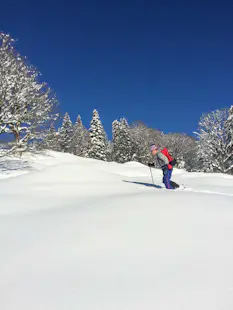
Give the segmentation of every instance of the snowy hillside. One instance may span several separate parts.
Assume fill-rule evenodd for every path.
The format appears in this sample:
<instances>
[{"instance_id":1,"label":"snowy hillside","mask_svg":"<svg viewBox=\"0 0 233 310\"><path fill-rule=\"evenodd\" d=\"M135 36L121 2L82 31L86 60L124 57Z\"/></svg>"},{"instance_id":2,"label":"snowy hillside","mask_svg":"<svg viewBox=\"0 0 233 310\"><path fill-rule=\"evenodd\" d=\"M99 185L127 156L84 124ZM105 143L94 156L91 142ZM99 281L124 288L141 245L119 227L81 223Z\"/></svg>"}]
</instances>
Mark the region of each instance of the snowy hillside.
<instances>
[{"instance_id":1,"label":"snowy hillside","mask_svg":"<svg viewBox=\"0 0 233 310\"><path fill-rule=\"evenodd\" d=\"M175 171L173 180L186 185L188 189L181 191L168 191L161 187L161 171L153 170L156 186L152 186L149 168L134 162L123 165L76 157L68 154L49 152L45 155L25 155L22 160L12 158L0 163L0 310L78 310L182 310L233 310L233 177L219 174L189 173L179 170Z\"/></svg>"}]
</instances>

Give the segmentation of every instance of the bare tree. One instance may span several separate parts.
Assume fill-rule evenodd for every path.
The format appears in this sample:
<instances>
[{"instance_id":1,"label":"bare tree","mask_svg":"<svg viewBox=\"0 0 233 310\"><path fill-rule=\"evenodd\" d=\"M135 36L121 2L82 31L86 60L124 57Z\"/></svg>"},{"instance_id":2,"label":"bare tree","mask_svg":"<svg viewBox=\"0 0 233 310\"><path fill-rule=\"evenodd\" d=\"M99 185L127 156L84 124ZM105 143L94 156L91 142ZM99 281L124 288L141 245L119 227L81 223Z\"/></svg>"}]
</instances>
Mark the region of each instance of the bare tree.
<instances>
[{"instance_id":1,"label":"bare tree","mask_svg":"<svg viewBox=\"0 0 233 310\"><path fill-rule=\"evenodd\" d=\"M194 168L196 160L197 153L197 144L195 139L185 134L175 133L169 133L163 137L164 142L164 146L166 146L173 157L176 158L177 162L177 167L183 169L191 170Z\"/></svg>"},{"instance_id":2,"label":"bare tree","mask_svg":"<svg viewBox=\"0 0 233 310\"><path fill-rule=\"evenodd\" d=\"M163 145L163 134L158 130L153 129L146 126L143 122L137 121L132 124L130 132L131 136L132 144L132 159L145 164L147 164L150 160L151 162L151 154L149 148L151 144L155 144L159 146Z\"/></svg>"}]
</instances>

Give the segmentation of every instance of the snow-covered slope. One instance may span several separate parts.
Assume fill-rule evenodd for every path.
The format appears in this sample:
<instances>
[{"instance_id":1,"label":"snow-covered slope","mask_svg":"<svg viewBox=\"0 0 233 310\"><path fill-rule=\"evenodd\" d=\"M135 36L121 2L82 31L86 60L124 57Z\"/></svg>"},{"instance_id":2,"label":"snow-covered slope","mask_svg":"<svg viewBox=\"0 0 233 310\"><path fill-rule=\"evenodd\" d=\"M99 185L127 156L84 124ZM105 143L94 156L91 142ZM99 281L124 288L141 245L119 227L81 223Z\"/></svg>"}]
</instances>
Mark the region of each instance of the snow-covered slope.
<instances>
[{"instance_id":1,"label":"snow-covered slope","mask_svg":"<svg viewBox=\"0 0 233 310\"><path fill-rule=\"evenodd\" d=\"M137 163L130 163L123 165L80 158L71 155L49 152L45 155L27 156L21 162L11 158L6 162L0 162L2 169L0 183L0 310L30 309L43 310L132 310L142 309L165 310L233 310L233 177L217 174L188 173L184 171L175 171L173 180L187 185L188 189L184 191L167 191L161 187L161 171L153 170L156 186L152 186L149 169Z\"/></svg>"}]
</instances>

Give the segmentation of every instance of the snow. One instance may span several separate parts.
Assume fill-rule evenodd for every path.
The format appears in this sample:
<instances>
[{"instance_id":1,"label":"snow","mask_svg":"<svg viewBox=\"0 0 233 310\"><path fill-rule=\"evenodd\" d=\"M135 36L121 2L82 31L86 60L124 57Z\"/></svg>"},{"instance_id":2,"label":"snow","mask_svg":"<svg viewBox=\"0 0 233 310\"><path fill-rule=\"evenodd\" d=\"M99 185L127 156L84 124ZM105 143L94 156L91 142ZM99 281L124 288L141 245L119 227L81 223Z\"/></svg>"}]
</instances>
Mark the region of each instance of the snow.
<instances>
[{"instance_id":1,"label":"snow","mask_svg":"<svg viewBox=\"0 0 233 310\"><path fill-rule=\"evenodd\" d=\"M137 163L120 164L103 162L50 151L41 155L25 154L15 167L16 159L12 158L5 162L0 161L0 168L5 163L5 170L1 172L0 187L1 206L0 211L0 309L7 310L23 309L50 310L78 309L83 310L137 310L141 309L178 310L233 310L233 177L217 174L191 173L174 170L174 180L188 186L187 190L168 191L161 187L161 171L153 169L154 180L158 188L151 186L150 170L145 166Z\"/></svg>"}]
</instances>

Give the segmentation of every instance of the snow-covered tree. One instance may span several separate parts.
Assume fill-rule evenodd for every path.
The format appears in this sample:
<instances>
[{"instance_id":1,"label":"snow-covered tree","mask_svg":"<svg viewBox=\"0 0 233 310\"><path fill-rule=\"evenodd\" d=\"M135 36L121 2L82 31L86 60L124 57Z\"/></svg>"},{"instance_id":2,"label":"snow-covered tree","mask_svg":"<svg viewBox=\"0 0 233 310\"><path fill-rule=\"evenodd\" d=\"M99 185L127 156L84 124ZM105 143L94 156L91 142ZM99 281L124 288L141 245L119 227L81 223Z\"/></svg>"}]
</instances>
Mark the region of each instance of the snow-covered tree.
<instances>
[{"instance_id":1,"label":"snow-covered tree","mask_svg":"<svg viewBox=\"0 0 233 310\"><path fill-rule=\"evenodd\" d=\"M233 174L233 104L229 110L229 114L228 118L226 122L226 126L227 142L227 157L228 157L226 162L227 166L227 172Z\"/></svg>"},{"instance_id":2,"label":"snow-covered tree","mask_svg":"<svg viewBox=\"0 0 233 310\"><path fill-rule=\"evenodd\" d=\"M152 160L151 154L149 148L150 144L154 144L162 148L167 147L172 156L177 159L178 163L176 167L189 170L190 171L196 169L197 163L197 143L194 138L184 134L174 133L165 134L157 129L149 128L142 122L137 122L132 125L130 130L131 136L133 155L133 160L135 160L146 164Z\"/></svg>"},{"instance_id":3,"label":"snow-covered tree","mask_svg":"<svg viewBox=\"0 0 233 310\"><path fill-rule=\"evenodd\" d=\"M82 122L81 117L82 116L78 115L76 122L74 126L72 141L72 144L73 154L84 157L87 156L88 147L89 143L89 133L87 129L84 126Z\"/></svg>"},{"instance_id":4,"label":"snow-covered tree","mask_svg":"<svg viewBox=\"0 0 233 310\"><path fill-rule=\"evenodd\" d=\"M112 140L113 144L112 149L112 157L113 161L116 161L117 157L117 151L118 139L120 135L120 122L118 120L114 120L116 121L113 121L112 126Z\"/></svg>"},{"instance_id":5,"label":"snow-covered tree","mask_svg":"<svg viewBox=\"0 0 233 310\"><path fill-rule=\"evenodd\" d=\"M106 153L107 149L107 136L105 132L102 124L97 110L93 110L93 117L91 122L90 131L90 140L88 152L88 157L92 158L106 161L107 159Z\"/></svg>"},{"instance_id":6,"label":"snow-covered tree","mask_svg":"<svg viewBox=\"0 0 233 310\"><path fill-rule=\"evenodd\" d=\"M185 134L175 133L170 133L163 136L163 146L167 147L171 155L177 160L177 164L176 167L182 169L192 170L194 167L196 162L197 150L197 144L195 139Z\"/></svg>"},{"instance_id":7,"label":"snow-covered tree","mask_svg":"<svg viewBox=\"0 0 233 310\"><path fill-rule=\"evenodd\" d=\"M112 141L108 141L107 143L107 147L106 152L107 161L110 162L114 161L113 156L113 143Z\"/></svg>"},{"instance_id":8,"label":"snow-covered tree","mask_svg":"<svg viewBox=\"0 0 233 310\"><path fill-rule=\"evenodd\" d=\"M126 119L122 118L119 123L116 119L112 124L113 144L113 158L116 162L123 163L130 161L132 158L132 146L130 134L130 129Z\"/></svg>"},{"instance_id":9,"label":"snow-covered tree","mask_svg":"<svg viewBox=\"0 0 233 310\"><path fill-rule=\"evenodd\" d=\"M199 129L197 133L198 139L198 156L200 163L202 161L203 171L216 172L227 172L228 165L227 162L228 157L227 146L228 148L227 139L226 121L228 118L228 112L227 108L222 110L217 110L210 113L201 117L199 124Z\"/></svg>"},{"instance_id":10,"label":"snow-covered tree","mask_svg":"<svg viewBox=\"0 0 233 310\"><path fill-rule=\"evenodd\" d=\"M58 137L58 132L57 132L55 127L54 122L52 122L49 129L48 130L46 135L44 139L44 143L43 143L45 148L50 149L55 151L59 150Z\"/></svg>"},{"instance_id":11,"label":"snow-covered tree","mask_svg":"<svg viewBox=\"0 0 233 310\"><path fill-rule=\"evenodd\" d=\"M130 133L132 144L132 159L139 162L146 164L152 161L151 153L149 148L151 144L162 145L162 134L160 131L150 128L147 127L144 123L140 122L135 122L130 128Z\"/></svg>"},{"instance_id":12,"label":"snow-covered tree","mask_svg":"<svg viewBox=\"0 0 233 310\"><path fill-rule=\"evenodd\" d=\"M66 113L63 120L61 128L59 128L58 133L58 150L62 152L71 152L72 148L72 142L73 130L73 126L72 122L68 113L66 111Z\"/></svg>"},{"instance_id":13,"label":"snow-covered tree","mask_svg":"<svg viewBox=\"0 0 233 310\"><path fill-rule=\"evenodd\" d=\"M39 81L39 74L35 68L28 65L26 59L17 52L14 47L14 40L7 34L1 32L0 35L0 134L4 133L13 136L15 141L12 146L11 152L18 150L22 151L26 150L28 145L32 145L29 141L43 138L44 129L49 121L58 117L54 112L54 108L57 104L57 99L47 84Z\"/></svg>"}]
</instances>

